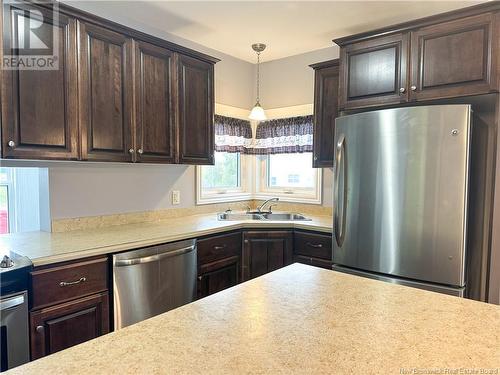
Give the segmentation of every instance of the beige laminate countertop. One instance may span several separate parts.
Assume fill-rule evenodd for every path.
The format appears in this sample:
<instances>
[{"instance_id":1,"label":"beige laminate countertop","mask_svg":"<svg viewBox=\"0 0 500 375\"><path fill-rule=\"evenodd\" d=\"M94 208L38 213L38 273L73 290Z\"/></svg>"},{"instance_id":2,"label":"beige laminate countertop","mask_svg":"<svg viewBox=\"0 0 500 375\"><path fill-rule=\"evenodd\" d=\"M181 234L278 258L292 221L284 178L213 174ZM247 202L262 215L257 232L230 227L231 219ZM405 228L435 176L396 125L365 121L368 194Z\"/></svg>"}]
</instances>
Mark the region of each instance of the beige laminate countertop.
<instances>
[{"instance_id":1,"label":"beige laminate countertop","mask_svg":"<svg viewBox=\"0 0 500 375\"><path fill-rule=\"evenodd\" d=\"M307 215L313 221L250 221L218 221L215 213L209 214L187 216L154 222L111 226L97 229L81 230L60 233L38 232L40 231L0 235L0 250L8 250L29 257L36 266L77 259L85 257L110 253L207 235L225 231L246 228L291 228L304 229L332 233L332 217Z\"/></svg>"},{"instance_id":2,"label":"beige laminate countertop","mask_svg":"<svg viewBox=\"0 0 500 375\"><path fill-rule=\"evenodd\" d=\"M12 374L234 374L252 373L343 374L349 373L370 374L467 374L498 373L500 365L500 310L498 306L359 277L299 264L289 266L129 327L49 356L12 370Z\"/></svg>"}]
</instances>

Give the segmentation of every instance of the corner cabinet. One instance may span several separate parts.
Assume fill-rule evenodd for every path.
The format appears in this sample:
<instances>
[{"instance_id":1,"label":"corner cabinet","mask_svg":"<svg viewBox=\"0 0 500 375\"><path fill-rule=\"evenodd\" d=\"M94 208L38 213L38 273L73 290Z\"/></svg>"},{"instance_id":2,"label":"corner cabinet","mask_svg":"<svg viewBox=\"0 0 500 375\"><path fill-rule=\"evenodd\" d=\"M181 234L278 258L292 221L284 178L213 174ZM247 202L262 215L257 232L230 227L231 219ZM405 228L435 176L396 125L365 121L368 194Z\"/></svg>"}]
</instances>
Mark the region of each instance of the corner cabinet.
<instances>
[{"instance_id":1,"label":"corner cabinet","mask_svg":"<svg viewBox=\"0 0 500 375\"><path fill-rule=\"evenodd\" d=\"M335 120L338 115L339 71L339 60L335 59L321 63L310 65L314 70L314 132L313 155L313 168L333 167L334 151L334 144L333 142L335 130Z\"/></svg>"},{"instance_id":2,"label":"corner cabinet","mask_svg":"<svg viewBox=\"0 0 500 375\"><path fill-rule=\"evenodd\" d=\"M293 231L247 231L243 232L243 264L242 271L243 281L251 279L262 275L290 264L293 262Z\"/></svg>"},{"instance_id":3,"label":"corner cabinet","mask_svg":"<svg viewBox=\"0 0 500 375\"><path fill-rule=\"evenodd\" d=\"M1 110L2 114L1 157L13 159L40 159L158 163L214 164L214 65L218 59L82 12L63 4L58 4L58 17L53 17L51 4L7 3L3 5L2 50L4 55L16 55L15 37L25 31L21 27L32 17L42 16L42 24L37 33L42 39L53 40L50 36L54 33L59 40L57 54L59 67L53 70L1 70ZM22 54L40 55L40 50L22 50Z\"/></svg>"},{"instance_id":4,"label":"corner cabinet","mask_svg":"<svg viewBox=\"0 0 500 375\"><path fill-rule=\"evenodd\" d=\"M214 69L213 65L187 56L178 55L178 98L179 106L178 110L179 118L179 163L184 164L214 164L214 108Z\"/></svg>"},{"instance_id":5,"label":"corner cabinet","mask_svg":"<svg viewBox=\"0 0 500 375\"><path fill-rule=\"evenodd\" d=\"M442 99L498 92L500 88L500 6L498 2L492 2L464 9L361 34L334 40L341 48L340 55L340 108L347 110L368 107L437 99Z\"/></svg>"}]
</instances>

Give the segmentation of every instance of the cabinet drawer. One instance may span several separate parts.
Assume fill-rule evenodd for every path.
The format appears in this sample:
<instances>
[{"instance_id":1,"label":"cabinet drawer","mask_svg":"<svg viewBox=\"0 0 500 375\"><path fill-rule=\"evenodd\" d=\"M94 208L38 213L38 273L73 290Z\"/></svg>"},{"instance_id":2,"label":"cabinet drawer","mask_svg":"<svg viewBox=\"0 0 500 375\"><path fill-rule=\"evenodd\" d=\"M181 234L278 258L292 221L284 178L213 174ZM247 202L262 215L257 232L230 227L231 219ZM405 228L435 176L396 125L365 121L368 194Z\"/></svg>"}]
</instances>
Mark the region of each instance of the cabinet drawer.
<instances>
[{"instance_id":1,"label":"cabinet drawer","mask_svg":"<svg viewBox=\"0 0 500 375\"><path fill-rule=\"evenodd\" d=\"M52 305L107 290L108 269L107 258L96 259L78 262L37 270L31 271L32 295L32 309Z\"/></svg>"},{"instance_id":2,"label":"cabinet drawer","mask_svg":"<svg viewBox=\"0 0 500 375\"><path fill-rule=\"evenodd\" d=\"M331 236L297 231L294 237L294 253L297 254L309 257L318 258L329 260L333 259L332 258L332 240Z\"/></svg>"},{"instance_id":3,"label":"cabinet drawer","mask_svg":"<svg viewBox=\"0 0 500 375\"><path fill-rule=\"evenodd\" d=\"M197 243L198 259L198 265L208 263L233 256L240 256L241 252L241 233L231 233L199 240Z\"/></svg>"}]
</instances>

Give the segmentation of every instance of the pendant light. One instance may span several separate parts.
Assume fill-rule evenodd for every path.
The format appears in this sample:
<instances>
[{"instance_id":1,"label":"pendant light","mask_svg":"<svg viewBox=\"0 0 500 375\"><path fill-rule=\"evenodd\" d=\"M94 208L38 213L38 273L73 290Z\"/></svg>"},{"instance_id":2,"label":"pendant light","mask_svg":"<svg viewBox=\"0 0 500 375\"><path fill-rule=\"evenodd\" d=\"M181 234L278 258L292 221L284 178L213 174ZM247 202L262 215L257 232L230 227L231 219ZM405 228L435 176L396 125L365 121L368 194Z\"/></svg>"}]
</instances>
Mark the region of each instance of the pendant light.
<instances>
[{"instance_id":1,"label":"pendant light","mask_svg":"<svg viewBox=\"0 0 500 375\"><path fill-rule=\"evenodd\" d=\"M260 103L259 90L260 92L260 53L266 49L266 45L261 43L257 43L252 45L252 49L257 53L257 82L256 103L250 113L249 118L252 120L262 121L267 119L263 108Z\"/></svg>"}]
</instances>

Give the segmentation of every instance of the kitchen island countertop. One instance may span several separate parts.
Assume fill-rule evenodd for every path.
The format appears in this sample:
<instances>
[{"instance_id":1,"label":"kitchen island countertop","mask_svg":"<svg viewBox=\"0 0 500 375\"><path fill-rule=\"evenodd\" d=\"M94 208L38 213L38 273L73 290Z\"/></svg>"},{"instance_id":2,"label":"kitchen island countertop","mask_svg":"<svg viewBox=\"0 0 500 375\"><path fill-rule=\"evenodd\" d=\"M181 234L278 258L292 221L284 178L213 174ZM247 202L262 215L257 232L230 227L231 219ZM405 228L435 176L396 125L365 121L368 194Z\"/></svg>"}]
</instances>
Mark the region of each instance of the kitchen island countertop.
<instances>
[{"instance_id":1,"label":"kitchen island countertop","mask_svg":"<svg viewBox=\"0 0 500 375\"><path fill-rule=\"evenodd\" d=\"M203 373L226 374L256 373L393 374L498 373L500 365L500 306L478 302L298 264L294 264L153 318L14 369L11 374L192 374Z\"/></svg>"}]
</instances>

